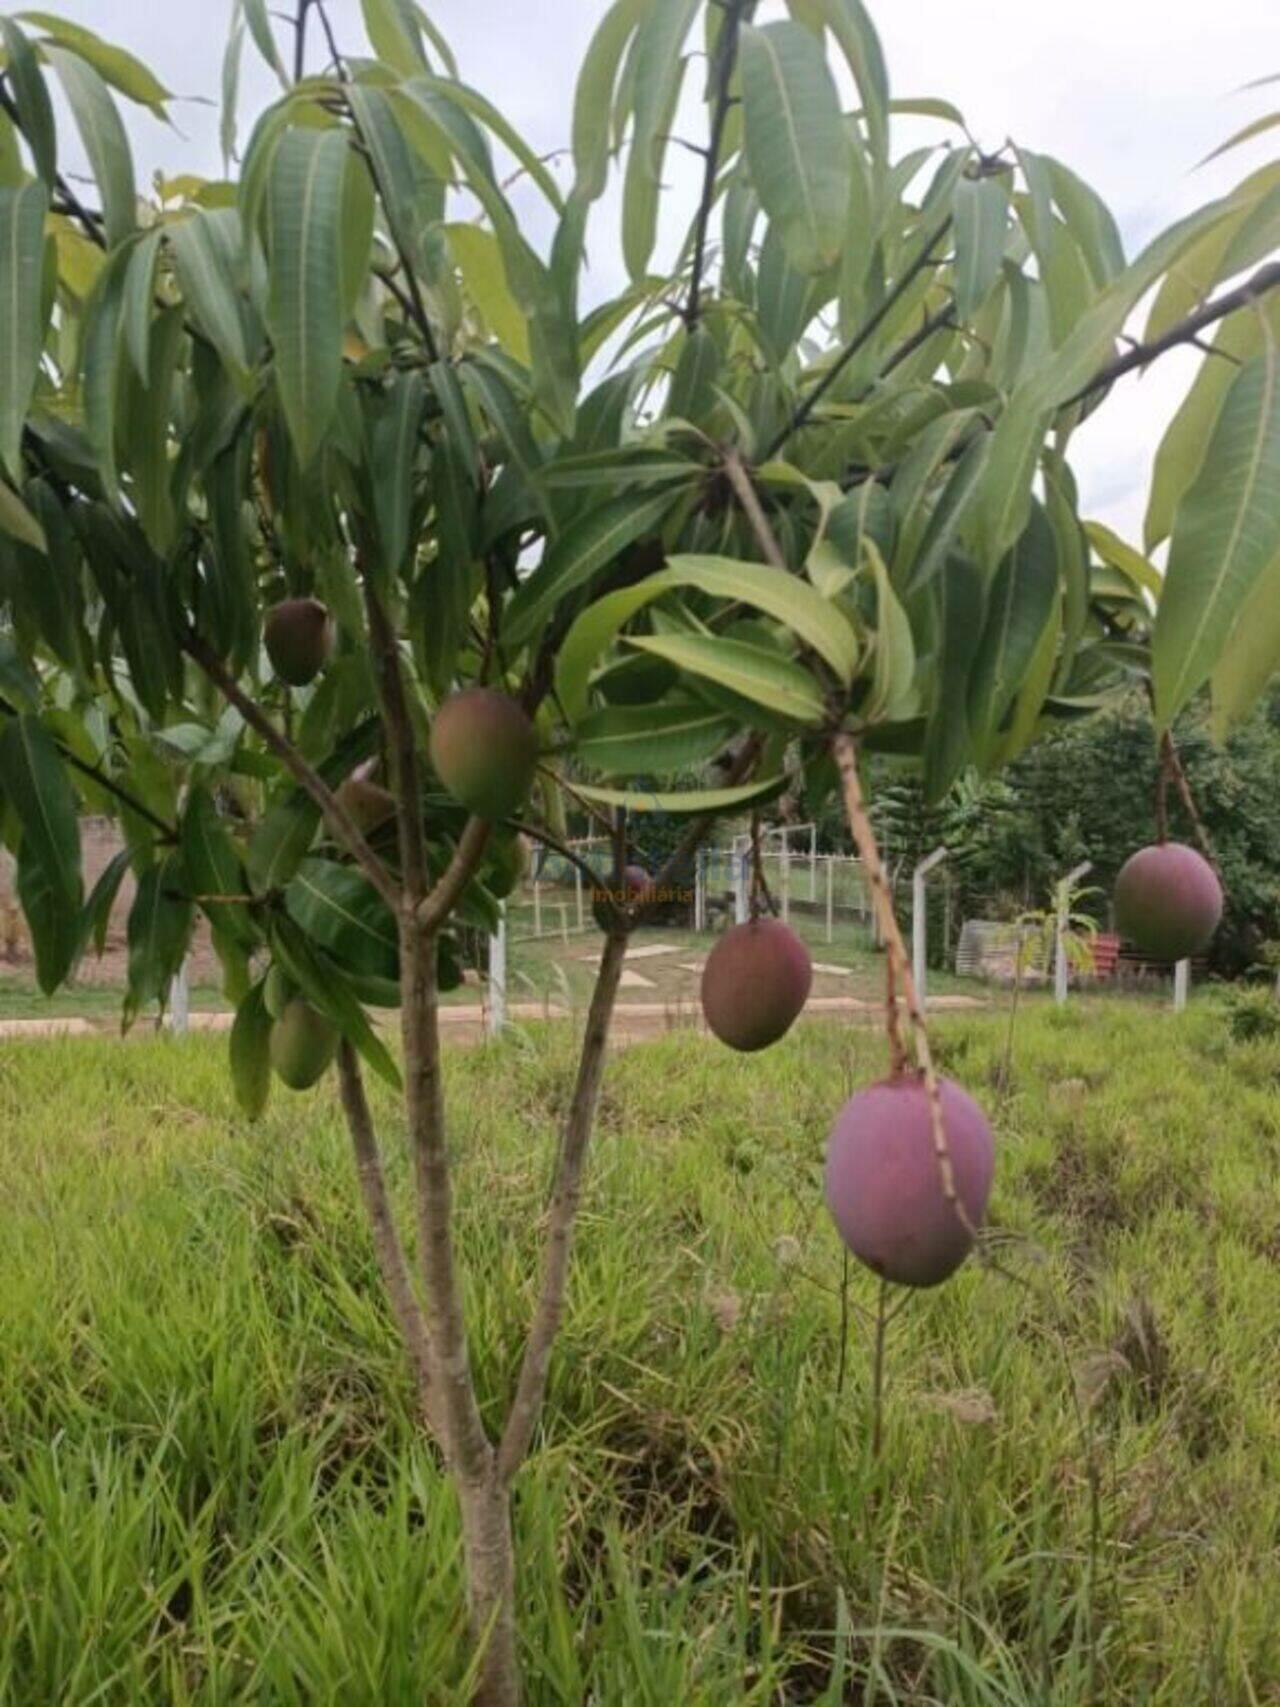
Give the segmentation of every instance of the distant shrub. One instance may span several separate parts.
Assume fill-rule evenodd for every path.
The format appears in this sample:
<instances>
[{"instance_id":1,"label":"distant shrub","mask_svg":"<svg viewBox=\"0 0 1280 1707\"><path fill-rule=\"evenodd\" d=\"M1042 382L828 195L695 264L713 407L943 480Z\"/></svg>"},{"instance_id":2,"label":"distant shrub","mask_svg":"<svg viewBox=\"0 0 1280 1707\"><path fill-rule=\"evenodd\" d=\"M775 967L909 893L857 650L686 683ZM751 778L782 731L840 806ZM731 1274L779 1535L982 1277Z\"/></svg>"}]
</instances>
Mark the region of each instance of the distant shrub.
<instances>
[{"instance_id":1,"label":"distant shrub","mask_svg":"<svg viewBox=\"0 0 1280 1707\"><path fill-rule=\"evenodd\" d=\"M1280 1002L1268 986L1240 986L1233 991L1227 1002L1227 1022L1232 1039L1237 1042L1280 1039Z\"/></svg>"}]
</instances>

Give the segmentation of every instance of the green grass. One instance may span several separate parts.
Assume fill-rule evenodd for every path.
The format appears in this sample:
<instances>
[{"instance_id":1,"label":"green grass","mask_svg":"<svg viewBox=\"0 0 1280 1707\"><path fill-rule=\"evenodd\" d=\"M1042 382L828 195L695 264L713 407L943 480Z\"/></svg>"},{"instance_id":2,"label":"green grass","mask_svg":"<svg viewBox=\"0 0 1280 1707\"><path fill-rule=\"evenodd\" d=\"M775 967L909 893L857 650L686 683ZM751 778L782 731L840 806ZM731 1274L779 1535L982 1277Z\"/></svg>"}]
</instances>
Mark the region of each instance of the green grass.
<instances>
[{"instance_id":1,"label":"green grass","mask_svg":"<svg viewBox=\"0 0 1280 1707\"><path fill-rule=\"evenodd\" d=\"M1182 1017L1101 1001L1024 1015L1011 1096L1001 1115L993 1246L1003 1273L971 1263L946 1289L913 1297L890 1329L883 1457L870 1453L869 1276L854 1274L846 1380L839 1390L842 1259L820 1204L820 1155L831 1114L851 1086L882 1071L882 1045L872 1034L813 1024L764 1057L737 1058L684 1034L612 1059L545 1430L518 1492L522 1636L534 1704L840 1703L1233 1705L1275 1702L1280 1686L1279 1044L1234 1044L1213 1000ZM382 1303L330 1089L275 1098L257 1130L233 1114L222 1039L119 1045L108 1039L0 1045L0 1693L7 1703L443 1703L464 1699L455 1511L431 1450L413 1432L409 1387ZM533 1284L537 1214L572 1068L564 1027L448 1057L477 1374L491 1416L509 1394ZM997 1015L938 1026L945 1066L988 1101L1004 1030ZM400 1200L407 1180L393 1104L377 1098Z\"/></svg>"},{"instance_id":2,"label":"green grass","mask_svg":"<svg viewBox=\"0 0 1280 1707\"><path fill-rule=\"evenodd\" d=\"M103 1025L119 1024L124 990L116 985L88 983L66 987L49 996L42 994L29 973L0 970L0 1020L82 1017ZM216 1010L227 1005L217 986L195 985L189 994L192 1010Z\"/></svg>"}]
</instances>

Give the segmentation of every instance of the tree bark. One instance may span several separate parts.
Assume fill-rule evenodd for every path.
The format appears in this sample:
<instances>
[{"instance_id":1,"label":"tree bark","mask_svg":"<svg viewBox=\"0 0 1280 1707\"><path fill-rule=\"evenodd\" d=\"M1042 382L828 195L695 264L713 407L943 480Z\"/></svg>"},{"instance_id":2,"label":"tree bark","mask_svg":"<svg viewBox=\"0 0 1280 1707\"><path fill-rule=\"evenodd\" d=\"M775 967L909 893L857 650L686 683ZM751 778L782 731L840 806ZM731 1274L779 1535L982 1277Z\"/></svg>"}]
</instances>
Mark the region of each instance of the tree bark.
<instances>
[{"instance_id":1,"label":"tree bark","mask_svg":"<svg viewBox=\"0 0 1280 1707\"><path fill-rule=\"evenodd\" d=\"M519 1707L522 1695L515 1612L515 1562L509 1487L498 1478L495 1467L479 1482L458 1481L458 1489L463 1533L468 1619L474 1652L476 1707Z\"/></svg>"},{"instance_id":2,"label":"tree bark","mask_svg":"<svg viewBox=\"0 0 1280 1707\"><path fill-rule=\"evenodd\" d=\"M403 1341L415 1369L421 1413L431 1431L442 1438L432 1366L432 1354L425 1319L414 1291L409 1266L394 1218L358 1058L353 1046L344 1039L338 1049L338 1069L341 1098L353 1147L357 1176L371 1229L379 1271Z\"/></svg>"},{"instance_id":3,"label":"tree bark","mask_svg":"<svg viewBox=\"0 0 1280 1707\"><path fill-rule=\"evenodd\" d=\"M497 1467L500 1483L507 1485L525 1459L541 1413L555 1340L562 1320L574 1228L580 1204L582 1171L594 1124L612 1014L625 956L627 936L620 932L607 935L590 1007L574 1091L560 1150L548 1213L542 1284L526 1344L517 1389L499 1449Z\"/></svg>"}]
</instances>

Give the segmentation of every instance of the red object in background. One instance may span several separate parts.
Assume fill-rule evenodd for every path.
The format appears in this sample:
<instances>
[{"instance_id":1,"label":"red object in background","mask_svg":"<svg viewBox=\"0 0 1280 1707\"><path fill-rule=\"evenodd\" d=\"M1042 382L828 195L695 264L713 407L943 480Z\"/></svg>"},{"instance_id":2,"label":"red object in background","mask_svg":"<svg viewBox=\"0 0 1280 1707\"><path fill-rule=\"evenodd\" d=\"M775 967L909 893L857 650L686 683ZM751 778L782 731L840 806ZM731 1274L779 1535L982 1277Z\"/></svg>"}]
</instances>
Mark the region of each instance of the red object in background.
<instances>
[{"instance_id":1,"label":"red object in background","mask_svg":"<svg viewBox=\"0 0 1280 1707\"><path fill-rule=\"evenodd\" d=\"M1095 977L1102 979L1114 977L1117 969L1120 951L1120 938L1112 934L1099 934L1092 940L1091 947L1093 964L1092 971Z\"/></svg>"}]
</instances>

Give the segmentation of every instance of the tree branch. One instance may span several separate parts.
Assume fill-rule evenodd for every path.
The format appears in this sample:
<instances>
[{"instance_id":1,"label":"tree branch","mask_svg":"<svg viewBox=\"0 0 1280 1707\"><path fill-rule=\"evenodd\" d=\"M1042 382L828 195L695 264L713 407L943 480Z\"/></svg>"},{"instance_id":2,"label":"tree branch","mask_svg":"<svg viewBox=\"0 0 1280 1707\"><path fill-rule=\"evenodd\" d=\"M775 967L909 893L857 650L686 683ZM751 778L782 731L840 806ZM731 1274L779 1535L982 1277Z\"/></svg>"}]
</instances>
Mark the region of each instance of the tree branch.
<instances>
[{"instance_id":1,"label":"tree branch","mask_svg":"<svg viewBox=\"0 0 1280 1707\"><path fill-rule=\"evenodd\" d=\"M184 650L278 757L317 806L333 836L354 859L384 901L398 914L402 905L399 886L367 842L354 819L320 775L305 760L292 743L277 730L260 706L240 688L211 648L193 631L189 631L182 642Z\"/></svg>"},{"instance_id":2,"label":"tree branch","mask_svg":"<svg viewBox=\"0 0 1280 1707\"><path fill-rule=\"evenodd\" d=\"M402 1338L414 1368L422 1413L429 1427L440 1437L439 1409L434 1383L432 1349L425 1319L413 1288L410 1272L389 1199L383 1167L357 1055L350 1043L344 1039L339 1046L338 1067L341 1099L352 1142L359 1185L370 1224L379 1271Z\"/></svg>"},{"instance_id":3,"label":"tree branch","mask_svg":"<svg viewBox=\"0 0 1280 1707\"><path fill-rule=\"evenodd\" d=\"M334 32L323 0L312 0L316 14L319 19L335 69L340 79L345 81L347 76L345 62L338 48Z\"/></svg>"},{"instance_id":4,"label":"tree branch","mask_svg":"<svg viewBox=\"0 0 1280 1707\"><path fill-rule=\"evenodd\" d=\"M561 1144L548 1212L542 1279L523 1358L516 1392L498 1450L497 1473L502 1482L509 1482L527 1456L544 1402L552 1352L562 1319L574 1229L581 1198L582 1172L593 1129L613 1009L626 952L627 934L619 931L607 935L590 1005L574 1089Z\"/></svg>"},{"instance_id":5,"label":"tree branch","mask_svg":"<svg viewBox=\"0 0 1280 1707\"><path fill-rule=\"evenodd\" d=\"M298 0L295 24L295 35L293 77L295 83L301 80L304 74L307 21L313 0Z\"/></svg>"},{"instance_id":6,"label":"tree branch","mask_svg":"<svg viewBox=\"0 0 1280 1707\"><path fill-rule=\"evenodd\" d=\"M396 635L375 588L367 566L361 565L361 578L373 652L378 693L399 809L397 815L405 904L414 910L427 893L428 877L418 758Z\"/></svg>"},{"instance_id":7,"label":"tree branch","mask_svg":"<svg viewBox=\"0 0 1280 1707\"><path fill-rule=\"evenodd\" d=\"M137 816L150 824L169 842L177 842L179 833L177 827L167 822L130 791L107 775L98 767L80 758L60 739L54 734L53 739L64 762L112 795ZM18 709L4 698L0 698L0 712L15 717L20 715Z\"/></svg>"},{"instance_id":8,"label":"tree branch","mask_svg":"<svg viewBox=\"0 0 1280 1707\"><path fill-rule=\"evenodd\" d=\"M1165 730L1162 739L1162 763L1174 784L1201 850L1221 879L1221 868L1213 842L1195 799L1171 730Z\"/></svg>"},{"instance_id":9,"label":"tree branch","mask_svg":"<svg viewBox=\"0 0 1280 1707\"><path fill-rule=\"evenodd\" d=\"M736 449L730 448L724 453L723 468L766 560L776 568L789 573L789 567L740 454Z\"/></svg>"},{"instance_id":10,"label":"tree branch","mask_svg":"<svg viewBox=\"0 0 1280 1707\"><path fill-rule=\"evenodd\" d=\"M749 0L728 0L718 42L714 72L714 91L709 143L705 151L704 177L695 226L689 294L684 316L686 326L691 330L697 325L701 311L701 289L706 256L706 243L724 129L730 106L730 87L737 54L739 31Z\"/></svg>"},{"instance_id":11,"label":"tree branch","mask_svg":"<svg viewBox=\"0 0 1280 1707\"><path fill-rule=\"evenodd\" d=\"M488 822L473 816L467 820L449 864L434 886L416 908L416 923L419 930L429 935L438 930L448 916L482 859L492 828Z\"/></svg>"},{"instance_id":12,"label":"tree branch","mask_svg":"<svg viewBox=\"0 0 1280 1707\"><path fill-rule=\"evenodd\" d=\"M401 1025L405 1072L405 1100L413 1152L419 1257L426 1298L425 1309L438 1386L442 1442L450 1469L462 1485L464 1507L467 1491L489 1480L494 1457L481 1417L471 1374L459 1278L453 1241L452 1190L446 1134L440 1037L436 940L413 920L401 915Z\"/></svg>"},{"instance_id":13,"label":"tree branch","mask_svg":"<svg viewBox=\"0 0 1280 1707\"><path fill-rule=\"evenodd\" d=\"M937 1075L923 1012L873 829L868 816L859 777L857 748L853 736L842 730L833 737L832 750L839 774L851 833L871 889L872 901L896 979L905 1000L914 1051L928 1100L935 1156L943 1194L968 1232L976 1238L976 1231L956 1188ZM897 1016L895 995L895 1026L890 1029L890 1042L893 1047Z\"/></svg>"},{"instance_id":14,"label":"tree branch","mask_svg":"<svg viewBox=\"0 0 1280 1707\"><path fill-rule=\"evenodd\" d=\"M806 424L817 405L835 383L850 361L867 343L920 273L933 263L934 251L950 227L952 218L949 214L937 228L920 253L895 284L884 300L862 325L818 384L797 408L788 422L775 436L761 460L771 461L791 437Z\"/></svg>"},{"instance_id":15,"label":"tree branch","mask_svg":"<svg viewBox=\"0 0 1280 1707\"><path fill-rule=\"evenodd\" d=\"M1056 408L1066 409L1133 370L1144 368L1161 355L1181 344L1194 344L1203 330L1234 312L1255 302L1259 297L1280 286L1280 262L1273 262L1259 269L1241 285L1209 302L1151 342L1135 344L1126 354L1103 367L1087 384Z\"/></svg>"},{"instance_id":16,"label":"tree branch","mask_svg":"<svg viewBox=\"0 0 1280 1707\"><path fill-rule=\"evenodd\" d=\"M511 828L536 840L565 859L594 884L599 884L601 874L565 843L544 828L522 820L512 819L508 821Z\"/></svg>"}]
</instances>

